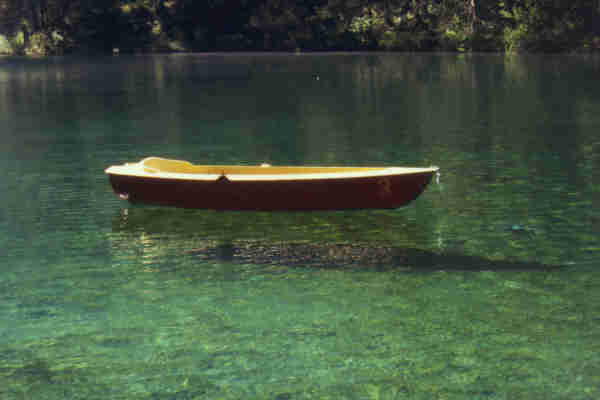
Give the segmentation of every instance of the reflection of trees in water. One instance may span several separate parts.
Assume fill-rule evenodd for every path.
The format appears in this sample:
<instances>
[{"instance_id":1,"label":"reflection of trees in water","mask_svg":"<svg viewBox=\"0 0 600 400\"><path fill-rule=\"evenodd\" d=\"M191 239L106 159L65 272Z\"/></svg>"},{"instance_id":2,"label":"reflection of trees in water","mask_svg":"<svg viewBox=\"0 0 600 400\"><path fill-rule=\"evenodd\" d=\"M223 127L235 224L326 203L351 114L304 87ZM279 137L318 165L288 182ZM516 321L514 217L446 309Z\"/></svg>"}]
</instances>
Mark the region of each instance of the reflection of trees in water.
<instances>
[{"instance_id":1,"label":"reflection of trees in water","mask_svg":"<svg viewBox=\"0 0 600 400\"><path fill-rule=\"evenodd\" d=\"M369 243L356 244L340 243L283 242L277 243L262 241L236 241L224 243L210 242L203 246L185 252L203 260L219 260L242 264L272 264L310 266L326 268L363 268L419 270L541 270L559 268L559 266L528 262L508 260L497 260L456 253L440 253L419 249Z\"/></svg>"}]
</instances>

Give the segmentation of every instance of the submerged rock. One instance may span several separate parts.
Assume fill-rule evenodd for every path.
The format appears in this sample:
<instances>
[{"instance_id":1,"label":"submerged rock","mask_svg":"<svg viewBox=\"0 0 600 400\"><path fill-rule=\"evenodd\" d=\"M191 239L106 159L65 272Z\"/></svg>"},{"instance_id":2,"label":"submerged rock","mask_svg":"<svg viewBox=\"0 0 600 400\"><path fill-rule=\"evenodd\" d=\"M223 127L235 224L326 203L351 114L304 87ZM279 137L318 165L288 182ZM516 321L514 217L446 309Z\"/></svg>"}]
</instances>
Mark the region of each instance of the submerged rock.
<instances>
[{"instance_id":1,"label":"submerged rock","mask_svg":"<svg viewBox=\"0 0 600 400\"><path fill-rule=\"evenodd\" d=\"M512 224L507 227L506 230L515 233L523 233L532 235L535 234L535 229L518 224Z\"/></svg>"}]
</instances>

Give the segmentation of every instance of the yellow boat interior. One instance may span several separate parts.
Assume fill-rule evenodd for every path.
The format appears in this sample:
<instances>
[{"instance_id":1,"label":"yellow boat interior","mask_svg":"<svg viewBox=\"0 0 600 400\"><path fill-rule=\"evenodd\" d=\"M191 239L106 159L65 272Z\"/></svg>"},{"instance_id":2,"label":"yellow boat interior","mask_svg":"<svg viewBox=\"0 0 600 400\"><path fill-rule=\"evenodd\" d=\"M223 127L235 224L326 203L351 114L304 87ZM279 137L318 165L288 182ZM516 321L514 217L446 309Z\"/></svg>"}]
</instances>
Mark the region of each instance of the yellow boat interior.
<instances>
[{"instance_id":1,"label":"yellow boat interior","mask_svg":"<svg viewBox=\"0 0 600 400\"><path fill-rule=\"evenodd\" d=\"M149 157L139 162L141 163L145 172L156 173L193 174L222 175L269 175L292 174L311 174L334 173L358 173L385 169L388 167L326 167L294 166L272 166L268 164L263 164L259 166L210 165L195 165L187 161L161 158L159 157Z\"/></svg>"}]
</instances>

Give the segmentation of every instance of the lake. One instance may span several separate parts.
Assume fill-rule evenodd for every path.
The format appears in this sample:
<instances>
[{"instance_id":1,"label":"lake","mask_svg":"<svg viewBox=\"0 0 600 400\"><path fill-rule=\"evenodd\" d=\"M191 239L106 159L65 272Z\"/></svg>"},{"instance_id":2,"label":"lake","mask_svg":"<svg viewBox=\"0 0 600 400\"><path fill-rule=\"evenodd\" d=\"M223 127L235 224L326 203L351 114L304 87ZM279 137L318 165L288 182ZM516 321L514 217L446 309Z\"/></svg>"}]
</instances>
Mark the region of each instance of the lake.
<instances>
[{"instance_id":1,"label":"lake","mask_svg":"<svg viewBox=\"0 0 600 400\"><path fill-rule=\"evenodd\" d=\"M589 56L516 56L465 54L339 54L231 54L147 55L92 58L0 58L0 165L2 169L0 223L0 397L4 399L470 399L600 399L600 126L600 58ZM223 212L131 205L112 194L104 168L158 155L205 164L440 166L441 176L415 201L401 209L322 212Z\"/></svg>"}]
</instances>

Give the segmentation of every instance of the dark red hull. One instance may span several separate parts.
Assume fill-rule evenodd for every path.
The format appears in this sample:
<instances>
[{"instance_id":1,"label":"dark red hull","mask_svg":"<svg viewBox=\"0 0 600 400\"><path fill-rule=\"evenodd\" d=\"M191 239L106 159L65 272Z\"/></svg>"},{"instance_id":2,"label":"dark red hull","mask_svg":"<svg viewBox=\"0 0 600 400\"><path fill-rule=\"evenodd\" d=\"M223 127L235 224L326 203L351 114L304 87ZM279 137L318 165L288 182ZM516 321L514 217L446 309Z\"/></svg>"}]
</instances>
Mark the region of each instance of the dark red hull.
<instances>
[{"instance_id":1,"label":"dark red hull","mask_svg":"<svg viewBox=\"0 0 600 400\"><path fill-rule=\"evenodd\" d=\"M251 181L231 181L224 177L215 181L207 181L145 177L114 174L109 174L110 183L116 194L134 203L143 203L187 208L225 210L260 210L264 211L289 210L328 210L398 208L405 205L419 196L430 182L435 171L386 176L330 179Z\"/></svg>"}]
</instances>

